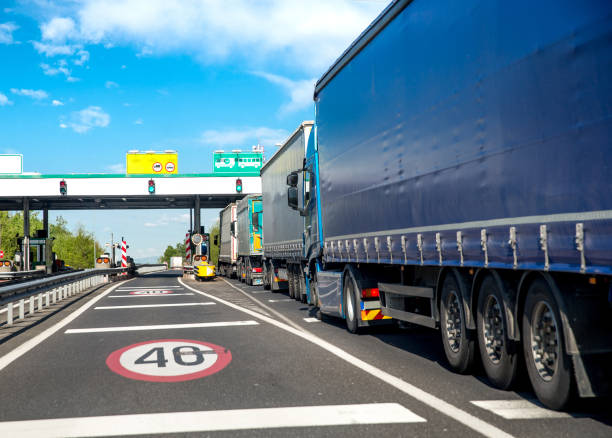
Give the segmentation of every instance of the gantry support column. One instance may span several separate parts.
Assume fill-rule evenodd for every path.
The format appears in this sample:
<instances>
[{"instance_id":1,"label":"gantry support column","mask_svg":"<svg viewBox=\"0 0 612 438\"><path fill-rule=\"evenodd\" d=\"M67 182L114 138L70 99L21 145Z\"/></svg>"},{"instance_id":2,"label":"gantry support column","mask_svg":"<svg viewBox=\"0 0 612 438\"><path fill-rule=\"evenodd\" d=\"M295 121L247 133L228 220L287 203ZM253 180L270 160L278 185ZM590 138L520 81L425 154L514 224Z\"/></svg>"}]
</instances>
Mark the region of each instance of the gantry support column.
<instances>
[{"instance_id":1,"label":"gantry support column","mask_svg":"<svg viewBox=\"0 0 612 438\"><path fill-rule=\"evenodd\" d=\"M24 226L23 232L24 236L23 241L22 270L30 270L30 221L29 198L23 198L23 208Z\"/></svg>"},{"instance_id":2,"label":"gantry support column","mask_svg":"<svg viewBox=\"0 0 612 438\"><path fill-rule=\"evenodd\" d=\"M194 228L193 232L195 235L195 233L199 234L200 232L200 197L199 195L195 195L194 210ZM201 244L196 246L195 250L195 254L197 255L201 255Z\"/></svg>"}]
</instances>

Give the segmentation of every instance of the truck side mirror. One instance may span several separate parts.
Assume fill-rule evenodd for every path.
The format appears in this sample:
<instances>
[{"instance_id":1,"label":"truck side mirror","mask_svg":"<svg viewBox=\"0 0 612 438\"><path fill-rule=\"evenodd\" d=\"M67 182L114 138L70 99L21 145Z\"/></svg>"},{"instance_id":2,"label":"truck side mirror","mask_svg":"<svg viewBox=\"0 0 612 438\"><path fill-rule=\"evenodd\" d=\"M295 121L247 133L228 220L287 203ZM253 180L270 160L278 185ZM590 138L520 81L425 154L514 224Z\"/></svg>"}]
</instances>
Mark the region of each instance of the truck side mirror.
<instances>
[{"instance_id":1,"label":"truck side mirror","mask_svg":"<svg viewBox=\"0 0 612 438\"><path fill-rule=\"evenodd\" d=\"M286 181L288 186L292 187L296 187L298 183L298 173L295 171L287 175L287 179Z\"/></svg>"},{"instance_id":2,"label":"truck side mirror","mask_svg":"<svg viewBox=\"0 0 612 438\"><path fill-rule=\"evenodd\" d=\"M296 210L298 209L298 191L297 187L292 186L287 189L287 192L288 206L293 209Z\"/></svg>"}]
</instances>

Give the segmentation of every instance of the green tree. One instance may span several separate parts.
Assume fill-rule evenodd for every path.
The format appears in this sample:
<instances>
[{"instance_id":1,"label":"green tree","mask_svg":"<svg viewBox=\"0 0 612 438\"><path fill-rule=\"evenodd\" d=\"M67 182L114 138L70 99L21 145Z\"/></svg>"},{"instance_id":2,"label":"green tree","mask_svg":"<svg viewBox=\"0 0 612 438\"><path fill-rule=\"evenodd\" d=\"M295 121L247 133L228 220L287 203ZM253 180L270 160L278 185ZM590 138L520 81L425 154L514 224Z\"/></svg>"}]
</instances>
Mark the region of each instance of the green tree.
<instances>
[{"instance_id":1,"label":"green tree","mask_svg":"<svg viewBox=\"0 0 612 438\"><path fill-rule=\"evenodd\" d=\"M4 258L9 259L13 259L16 251L20 250L17 238L23 236L23 213L19 212L12 212L2 211L0 214L0 247L4 252ZM38 212L30 213L30 237L35 236L37 230L43 228L42 222L38 217Z\"/></svg>"},{"instance_id":2,"label":"green tree","mask_svg":"<svg viewBox=\"0 0 612 438\"><path fill-rule=\"evenodd\" d=\"M170 258L173 257L179 256L184 258L186 249L185 243L177 243L175 247L168 245L162 256L158 260L159 263L170 263Z\"/></svg>"},{"instance_id":3,"label":"green tree","mask_svg":"<svg viewBox=\"0 0 612 438\"><path fill-rule=\"evenodd\" d=\"M51 236L55 238L53 245L53 250L56 254L56 258L64 260L65 264L76 269L92 268L94 265L94 241L95 243L95 257L99 256L104 250L99 243L95 241L93 234L88 232L80 225L74 235L65 228L65 221L63 221L53 230L56 234Z\"/></svg>"}]
</instances>

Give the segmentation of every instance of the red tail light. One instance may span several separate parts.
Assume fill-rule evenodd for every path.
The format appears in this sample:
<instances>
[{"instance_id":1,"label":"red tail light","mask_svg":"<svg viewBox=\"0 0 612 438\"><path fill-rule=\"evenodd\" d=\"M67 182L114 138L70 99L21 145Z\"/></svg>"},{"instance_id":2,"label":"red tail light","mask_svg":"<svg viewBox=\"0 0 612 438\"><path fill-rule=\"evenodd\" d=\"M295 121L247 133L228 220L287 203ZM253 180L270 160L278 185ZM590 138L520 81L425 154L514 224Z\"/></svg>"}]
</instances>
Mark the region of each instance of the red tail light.
<instances>
[{"instance_id":1,"label":"red tail light","mask_svg":"<svg viewBox=\"0 0 612 438\"><path fill-rule=\"evenodd\" d=\"M252 268L252 272L256 273L260 273L262 272L262 268L260 267L256 268L258 267L254 268Z\"/></svg>"},{"instance_id":2,"label":"red tail light","mask_svg":"<svg viewBox=\"0 0 612 438\"><path fill-rule=\"evenodd\" d=\"M361 295L363 299L370 298L377 298L380 296L379 289L377 288L367 288L362 290Z\"/></svg>"}]
</instances>

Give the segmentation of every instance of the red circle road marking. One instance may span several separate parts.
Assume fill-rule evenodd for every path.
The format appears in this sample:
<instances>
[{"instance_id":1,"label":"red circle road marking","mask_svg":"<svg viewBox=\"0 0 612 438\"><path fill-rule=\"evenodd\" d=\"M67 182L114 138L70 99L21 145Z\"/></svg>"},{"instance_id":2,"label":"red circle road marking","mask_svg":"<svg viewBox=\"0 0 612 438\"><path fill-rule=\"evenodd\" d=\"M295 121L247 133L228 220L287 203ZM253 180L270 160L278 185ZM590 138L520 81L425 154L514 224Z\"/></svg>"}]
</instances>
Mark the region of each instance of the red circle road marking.
<instances>
[{"instance_id":1,"label":"red circle road marking","mask_svg":"<svg viewBox=\"0 0 612 438\"><path fill-rule=\"evenodd\" d=\"M211 375L223 369L231 362L232 358L230 350L211 343L193 340L179 339L163 339L143 342L130 345L113 352L106 359L107 366L114 372L120 375L131 379L155 382L177 382L197 379ZM180 365L171 365L165 375L139 373L125 367L126 361L135 369L138 361L149 363L155 362L152 358L152 351L161 348L164 353L163 359L167 363L175 361L171 354L166 354L164 347L168 348L184 343L183 347L174 348L192 347L195 345L205 347L200 350L207 353L202 355L216 358L210 366L206 364L204 368L200 366L198 370L190 373L180 370L180 374L168 374L180 368ZM128 357L133 349L137 356L144 352L133 364L132 362L133 357ZM148 346L143 349L138 347ZM203 363L207 363L205 358ZM150 346L151 350L146 349Z\"/></svg>"},{"instance_id":2,"label":"red circle road marking","mask_svg":"<svg viewBox=\"0 0 612 438\"><path fill-rule=\"evenodd\" d=\"M131 295L163 295L172 294L173 292L174 291L166 290L161 290L157 291L153 290L142 290L138 291L133 291L128 293Z\"/></svg>"}]
</instances>

